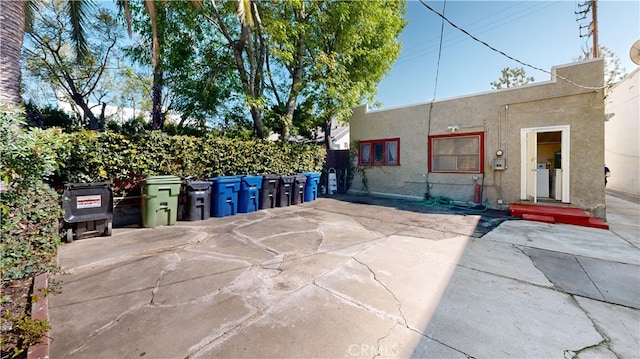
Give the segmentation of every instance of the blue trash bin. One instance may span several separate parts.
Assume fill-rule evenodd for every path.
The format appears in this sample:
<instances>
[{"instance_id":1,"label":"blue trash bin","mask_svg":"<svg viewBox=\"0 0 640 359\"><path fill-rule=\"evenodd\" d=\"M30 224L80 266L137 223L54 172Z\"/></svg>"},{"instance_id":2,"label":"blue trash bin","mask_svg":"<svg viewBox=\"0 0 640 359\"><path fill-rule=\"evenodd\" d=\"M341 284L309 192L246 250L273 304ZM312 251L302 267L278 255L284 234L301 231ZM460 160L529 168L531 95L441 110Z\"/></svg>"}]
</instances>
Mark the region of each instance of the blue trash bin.
<instances>
[{"instance_id":1,"label":"blue trash bin","mask_svg":"<svg viewBox=\"0 0 640 359\"><path fill-rule=\"evenodd\" d=\"M240 176L219 176L221 177L208 178L209 181L213 182L211 207L212 209L212 216L217 217L223 217L237 214L238 206L238 194L240 187Z\"/></svg>"},{"instance_id":2,"label":"blue trash bin","mask_svg":"<svg viewBox=\"0 0 640 359\"><path fill-rule=\"evenodd\" d=\"M309 172L307 173L302 173L302 175L306 175L307 179L305 186L304 199L305 202L316 200L318 196L318 186L320 179L320 173Z\"/></svg>"},{"instance_id":3,"label":"blue trash bin","mask_svg":"<svg viewBox=\"0 0 640 359\"><path fill-rule=\"evenodd\" d=\"M238 212L242 213L246 213L253 212L257 211L259 207L259 190L261 189L263 177L261 176L242 176L240 182L240 191L238 197Z\"/></svg>"}]
</instances>

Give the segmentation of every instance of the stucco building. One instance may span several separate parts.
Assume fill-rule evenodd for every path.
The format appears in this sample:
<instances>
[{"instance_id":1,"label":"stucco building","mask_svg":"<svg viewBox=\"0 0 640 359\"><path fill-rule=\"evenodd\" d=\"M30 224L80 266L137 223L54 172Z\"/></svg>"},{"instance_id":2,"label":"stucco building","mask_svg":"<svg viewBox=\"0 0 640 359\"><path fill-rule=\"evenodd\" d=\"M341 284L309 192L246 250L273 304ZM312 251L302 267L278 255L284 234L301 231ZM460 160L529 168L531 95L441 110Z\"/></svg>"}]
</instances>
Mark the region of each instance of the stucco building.
<instances>
[{"instance_id":1,"label":"stucco building","mask_svg":"<svg viewBox=\"0 0 640 359\"><path fill-rule=\"evenodd\" d=\"M350 192L418 199L428 196L445 196L454 200L485 203L491 208L506 209L510 203L539 203L587 209L595 216L604 218L604 63L601 58L554 67L549 81L495 91L396 108L369 111L367 104L354 108L350 122L351 140L358 144L358 170L351 186Z\"/></svg>"},{"instance_id":2,"label":"stucco building","mask_svg":"<svg viewBox=\"0 0 640 359\"><path fill-rule=\"evenodd\" d=\"M606 100L605 145L605 162L612 172L606 188L638 196L640 196L640 103L639 95L640 81L640 68L636 68L633 72L612 87Z\"/></svg>"}]
</instances>

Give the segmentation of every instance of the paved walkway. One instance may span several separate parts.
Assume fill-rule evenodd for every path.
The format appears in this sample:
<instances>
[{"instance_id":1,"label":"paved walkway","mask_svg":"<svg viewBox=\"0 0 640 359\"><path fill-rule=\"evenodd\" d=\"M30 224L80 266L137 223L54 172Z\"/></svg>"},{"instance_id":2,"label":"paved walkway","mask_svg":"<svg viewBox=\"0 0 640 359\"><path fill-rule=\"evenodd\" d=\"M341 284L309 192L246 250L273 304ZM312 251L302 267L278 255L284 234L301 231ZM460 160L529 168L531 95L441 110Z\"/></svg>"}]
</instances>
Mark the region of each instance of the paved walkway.
<instances>
[{"instance_id":1,"label":"paved walkway","mask_svg":"<svg viewBox=\"0 0 640 359\"><path fill-rule=\"evenodd\" d=\"M52 358L336 358L411 357L448 358L486 357L525 358L637 358L640 351L640 264L638 204L607 196L612 231L563 225L510 220L505 222L493 212L467 213L421 207L402 202L352 197L325 198L295 206L151 229L133 228L114 229L114 236L82 239L59 249L60 264L67 273L61 277L63 293L50 297Z\"/></svg>"}]
</instances>

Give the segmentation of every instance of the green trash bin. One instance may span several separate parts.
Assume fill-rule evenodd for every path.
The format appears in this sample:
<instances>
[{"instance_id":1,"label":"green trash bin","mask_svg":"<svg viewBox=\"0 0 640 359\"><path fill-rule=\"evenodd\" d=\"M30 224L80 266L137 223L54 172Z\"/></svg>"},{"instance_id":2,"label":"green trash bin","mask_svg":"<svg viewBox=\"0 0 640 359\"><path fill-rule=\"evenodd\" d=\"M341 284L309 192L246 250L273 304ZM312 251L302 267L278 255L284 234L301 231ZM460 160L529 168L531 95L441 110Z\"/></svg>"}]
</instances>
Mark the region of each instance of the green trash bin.
<instances>
[{"instance_id":1,"label":"green trash bin","mask_svg":"<svg viewBox=\"0 0 640 359\"><path fill-rule=\"evenodd\" d=\"M178 203L178 199L180 194L181 180L179 177L168 175L166 176L154 176L146 178L142 182L142 202L141 206L142 220L143 227L148 228L164 225L174 225L177 219Z\"/></svg>"}]
</instances>

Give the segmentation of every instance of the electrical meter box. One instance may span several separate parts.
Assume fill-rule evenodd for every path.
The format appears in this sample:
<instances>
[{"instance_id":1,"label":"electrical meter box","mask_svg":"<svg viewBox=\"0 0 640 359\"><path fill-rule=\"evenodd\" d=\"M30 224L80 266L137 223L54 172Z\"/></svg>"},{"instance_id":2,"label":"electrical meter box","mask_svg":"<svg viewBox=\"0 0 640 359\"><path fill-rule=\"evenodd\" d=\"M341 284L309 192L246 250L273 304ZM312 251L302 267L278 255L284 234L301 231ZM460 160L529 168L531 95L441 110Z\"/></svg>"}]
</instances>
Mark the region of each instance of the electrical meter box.
<instances>
[{"instance_id":1,"label":"electrical meter box","mask_svg":"<svg viewBox=\"0 0 640 359\"><path fill-rule=\"evenodd\" d=\"M493 170L505 170L506 166L506 163L504 158L497 158L493 160Z\"/></svg>"}]
</instances>

